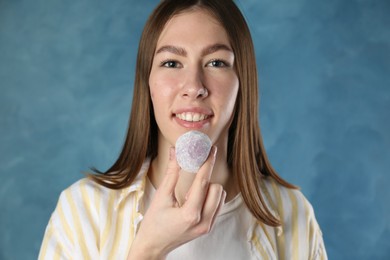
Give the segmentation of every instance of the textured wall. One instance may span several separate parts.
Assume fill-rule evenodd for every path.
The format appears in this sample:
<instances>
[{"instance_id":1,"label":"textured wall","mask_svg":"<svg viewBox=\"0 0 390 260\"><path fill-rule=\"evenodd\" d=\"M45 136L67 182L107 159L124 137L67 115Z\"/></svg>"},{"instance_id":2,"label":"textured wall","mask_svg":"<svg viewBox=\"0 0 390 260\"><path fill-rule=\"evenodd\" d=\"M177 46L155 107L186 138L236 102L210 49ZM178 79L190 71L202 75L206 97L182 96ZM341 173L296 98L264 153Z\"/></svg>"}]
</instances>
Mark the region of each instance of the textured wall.
<instances>
[{"instance_id":1,"label":"textured wall","mask_svg":"<svg viewBox=\"0 0 390 260\"><path fill-rule=\"evenodd\" d=\"M330 259L390 259L390 151L390 2L386 0L275 0L242 0L238 2L248 20L256 46L261 88L261 125L265 142L271 161L282 176L300 186L313 205L322 228ZM141 30L147 16L158 1L115 0L111 1L83 0L62 1L58 0L0 0L0 259L35 259L37 255L45 227L61 191L82 176L81 172L92 165L105 170L117 156L124 137L132 96L135 56Z\"/></svg>"}]
</instances>

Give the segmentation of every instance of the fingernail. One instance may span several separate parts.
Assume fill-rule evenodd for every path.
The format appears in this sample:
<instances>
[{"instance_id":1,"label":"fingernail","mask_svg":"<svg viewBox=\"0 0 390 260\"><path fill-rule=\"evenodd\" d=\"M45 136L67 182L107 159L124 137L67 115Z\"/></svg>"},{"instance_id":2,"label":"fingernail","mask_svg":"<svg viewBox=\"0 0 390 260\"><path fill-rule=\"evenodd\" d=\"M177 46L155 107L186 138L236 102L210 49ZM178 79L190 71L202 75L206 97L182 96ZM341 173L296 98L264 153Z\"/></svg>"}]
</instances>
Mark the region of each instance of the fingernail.
<instances>
[{"instance_id":1,"label":"fingernail","mask_svg":"<svg viewBox=\"0 0 390 260\"><path fill-rule=\"evenodd\" d=\"M217 153L217 148L218 147L214 146L211 148L213 149L212 152L213 156L215 157Z\"/></svg>"}]
</instances>

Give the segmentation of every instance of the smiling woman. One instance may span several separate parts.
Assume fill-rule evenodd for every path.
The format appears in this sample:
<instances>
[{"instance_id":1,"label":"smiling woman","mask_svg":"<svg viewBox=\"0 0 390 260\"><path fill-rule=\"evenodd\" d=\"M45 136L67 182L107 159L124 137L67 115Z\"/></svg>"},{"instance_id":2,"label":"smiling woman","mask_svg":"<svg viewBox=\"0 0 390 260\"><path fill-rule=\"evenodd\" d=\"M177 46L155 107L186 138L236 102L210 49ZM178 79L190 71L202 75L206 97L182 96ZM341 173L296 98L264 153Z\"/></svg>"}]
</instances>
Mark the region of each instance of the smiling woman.
<instances>
[{"instance_id":1,"label":"smiling woman","mask_svg":"<svg viewBox=\"0 0 390 260\"><path fill-rule=\"evenodd\" d=\"M144 29L139 46L133 104L126 141L119 157L112 167L103 173L92 174L64 191L48 225L42 245L40 259L51 259L55 257L91 259L269 259L327 259L321 233L310 204L296 188L281 178L270 165L263 146L258 123L258 96L257 75L253 45L245 20L232 0L179 1L167 0L162 2L151 15ZM206 161L195 175L180 169L176 160L174 144L181 135L192 130L197 130L208 136L213 145Z\"/></svg>"},{"instance_id":2,"label":"smiling woman","mask_svg":"<svg viewBox=\"0 0 390 260\"><path fill-rule=\"evenodd\" d=\"M213 144L218 147L218 154L214 170L219 174L213 174L210 180L223 185L228 195L228 200L234 197L238 190L231 178L231 174L226 168L228 131L231 121L239 87L238 78L233 66L234 62L234 55L226 32L216 19L202 9L195 9L174 16L166 25L161 33L156 46L157 51L153 61L149 79L149 84L155 119L158 126L158 155L163 155L175 142L179 136L190 130L196 129L201 131L209 136ZM179 177L179 185L175 194L179 202L183 202L191 182L191 175L184 181ZM150 176L151 181L157 188L162 183L162 176L154 167L162 169L167 165L158 165L152 162L152 170ZM167 63L174 66L165 66Z\"/></svg>"}]
</instances>

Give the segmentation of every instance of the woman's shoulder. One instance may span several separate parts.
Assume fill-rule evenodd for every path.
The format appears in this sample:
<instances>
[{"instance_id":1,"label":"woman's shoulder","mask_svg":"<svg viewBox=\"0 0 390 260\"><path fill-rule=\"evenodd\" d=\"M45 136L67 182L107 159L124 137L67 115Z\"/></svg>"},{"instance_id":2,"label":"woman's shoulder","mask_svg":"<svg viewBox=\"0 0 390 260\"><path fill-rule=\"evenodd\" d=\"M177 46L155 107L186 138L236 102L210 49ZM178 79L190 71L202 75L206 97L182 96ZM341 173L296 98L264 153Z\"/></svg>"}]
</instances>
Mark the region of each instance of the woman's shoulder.
<instances>
[{"instance_id":1,"label":"woman's shoulder","mask_svg":"<svg viewBox=\"0 0 390 260\"><path fill-rule=\"evenodd\" d=\"M101 197L105 197L111 193L117 193L121 191L117 190L110 189L104 186L99 184L88 178L82 178L72 184L61 192L60 199L62 198L72 196L74 199L79 198L87 198Z\"/></svg>"},{"instance_id":2,"label":"woman's shoulder","mask_svg":"<svg viewBox=\"0 0 390 260\"><path fill-rule=\"evenodd\" d=\"M300 189L295 189L289 188L281 184L274 179L269 177L264 178L263 184L262 191L270 207L275 211L279 218L285 221L294 218L306 218L308 221L310 218L314 218L314 213L313 208L311 204L305 196Z\"/></svg>"},{"instance_id":3,"label":"woman's shoulder","mask_svg":"<svg viewBox=\"0 0 390 260\"><path fill-rule=\"evenodd\" d=\"M87 211L94 211L99 208L102 203L102 201L119 191L109 189L103 186L98 184L91 180L87 178L83 178L75 182L68 187L63 190L60 195L58 200L57 207L57 211L60 207L61 210L72 212L84 213Z\"/></svg>"},{"instance_id":4,"label":"woman's shoulder","mask_svg":"<svg viewBox=\"0 0 390 260\"><path fill-rule=\"evenodd\" d=\"M142 191L144 187L145 180L145 176L149 167L150 161L148 157L143 164L140 170L137 174L133 182L129 186L121 188L109 188L96 182L92 179L87 177L81 179L75 182L67 188L63 190L60 196L60 199L67 196L72 196L78 200L83 198L85 199L89 198L100 199L108 199L112 201L118 199L120 199L124 196L135 191Z\"/></svg>"},{"instance_id":5,"label":"woman's shoulder","mask_svg":"<svg viewBox=\"0 0 390 260\"><path fill-rule=\"evenodd\" d=\"M58 205L66 205L74 209L78 209L82 208L84 212L87 210L99 212L108 208L117 208L121 202L131 194L143 191L145 180L143 172L140 173L133 182L127 187L116 189L110 188L100 184L87 177L77 181L62 191L59 198Z\"/></svg>"},{"instance_id":6,"label":"woman's shoulder","mask_svg":"<svg viewBox=\"0 0 390 260\"><path fill-rule=\"evenodd\" d=\"M322 237L322 233L315 216L312 205L300 190L286 187L271 178L265 178L261 189L269 207L273 210L274 215L281 221L281 225L278 229L277 241L285 241L283 244L287 243L284 238L289 237L288 244L285 253L287 259L327 259L325 248ZM299 248L301 254L306 257L293 257L297 248Z\"/></svg>"}]
</instances>

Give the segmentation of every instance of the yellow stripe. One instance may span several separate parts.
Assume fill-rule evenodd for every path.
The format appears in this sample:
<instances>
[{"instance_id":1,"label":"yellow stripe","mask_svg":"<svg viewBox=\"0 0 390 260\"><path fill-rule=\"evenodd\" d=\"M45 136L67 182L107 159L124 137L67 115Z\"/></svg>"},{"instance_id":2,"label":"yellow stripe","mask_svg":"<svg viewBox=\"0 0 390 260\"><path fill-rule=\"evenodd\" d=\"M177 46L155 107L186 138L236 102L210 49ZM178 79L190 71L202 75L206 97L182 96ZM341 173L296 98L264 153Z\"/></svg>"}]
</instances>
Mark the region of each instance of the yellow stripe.
<instances>
[{"instance_id":1,"label":"yellow stripe","mask_svg":"<svg viewBox=\"0 0 390 260\"><path fill-rule=\"evenodd\" d=\"M314 235L313 231L314 231L311 225L312 220L308 217L311 215L310 212L309 204L305 201L304 205L305 211L305 216L307 220L306 223L306 241L308 241L308 243L312 243L312 241L310 240L314 239ZM315 247L308 247L308 254L310 258L313 257L315 252L313 252L314 248Z\"/></svg>"},{"instance_id":2,"label":"yellow stripe","mask_svg":"<svg viewBox=\"0 0 390 260\"><path fill-rule=\"evenodd\" d=\"M61 224L61 225L65 231L66 235L66 237L68 237L72 245L74 245L74 240L73 233L71 231L65 216L63 209L62 203L61 202L58 206L58 214Z\"/></svg>"},{"instance_id":3,"label":"yellow stripe","mask_svg":"<svg viewBox=\"0 0 390 260\"><path fill-rule=\"evenodd\" d=\"M251 240L252 240L257 250L257 252L259 252L261 256L261 259L269 259L269 257L268 257L266 252L265 252L263 247L260 242L256 234L254 234Z\"/></svg>"},{"instance_id":4,"label":"yellow stripe","mask_svg":"<svg viewBox=\"0 0 390 260\"><path fill-rule=\"evenodd\" d=\"M291 213L292 215L291 231L292 233L292 241L293 259L300 260L299 255L300 251L299 244L299 234L298 211L298 207L296 198L292 190L288 189L288 195L289 195L292 207Z\"/></svg>"},{"instance_id":5,"label":"yellow stripe","mask_svg":"<svg viewBox=\"0 0 390 260\"><path fill-rule=\"evenodd\" d=\"M324 259L324 255L322 251L322 249L319 253L318 251L318 254L316 258L316 259L323 260ZM317 250L319 250L318 248Z\"/></svg>"},{"instance_id":6,"label":"yellow stripe","mask_svg":"<svg viewBox=\"0 0 390 260\"><path fill-rule=\"evenodd\" d=\"M96 211L100 219L100 214L101 214L100 210L101 200L101 192L99 192L99 190L95 185L94 188L94 202ZM101 242L101 238L99 235L99 239L96 239L97 247L100 252L101 247L100 249ZM99 224L100 226L100 221Z\"/></svg>"},{"instance_id":7,"label":"yellow stripe","mask_svg":"<svg viewBox=\"0 0 390 260\"><path fill-rule=\"evenodd\" d=\"M124 218L124 210L122 210L122 207L126 204L124 203L120 204L120 205L117 210L118 214L116 223L115 228L115 239L110 253L110 257L116 258L118 253L119 242L121 242L123 238L122 239L122 234Z\"/></svg>"},{"instance_id":8,"label":"yellow stripe","mask_svg":"<svg viewBox=\"0 0 390 260\"><path fill-rule=\"evenodd\" d=\"M53 260L59 260L61 255L61 251L60 246L58 243L55 248L54 253Z\"/></svg>"},{"instance_id":9,"label":"yellow stripe","mask_svg":"<svg viewBox=\"0 0 390 260\"><path fill-rule=\"evenodd\" d=\"M106 223L104 228L103 233L101 238L102 242L101 246L102 246L103 249L105 247L108 240L110 230L111 230L113 214L114 214L114 207L115 191L110 191L108 194L107 211Z\"/></svg>"},{"instance_id":10,"label":"yellow stripe","mask_svg":"<svg viewBox=\"0 0 390 260\"><path fill-rule=\"evenodd\" d=\"M47 254L47 250L49 241L52 240L53 232L54 232L52 228L51 227L50 222L48 228L48 229L45 233L44 240L42 244L39 256L39 259L45 259Z\"/></svg>"},{"instance_id":11,"label":"yellow stripe","mask_svg":"<svg viewBox=\"0 0 390 260\"><path fill-rule=\"evenodd\" d=\"M135 220L137 216L137 212L136 209L138 201L138 193L136 193L135 196L135 198L133 202L132 216L131 223L131 231L130 229L131 239L132 237L131 244L133 240L133 237L135 237Z\"/></svg>"},{"instance_id":12,"label":"yellow stripe","mask_svg":"<svg viewBox=\"0 0 390 260\"><path fill-rule=\"evenodd\" d=\"M75 225L76 234L79 236L78 243L80 246L82 254L84 259L90 259L87 246L85 245L86 241L81 225L80 219L78 215L78 211L76 207L75 203L71 194L71 190L69 189L70 190L66 190L65 194L67 198L69 205L70 205L72 217Z\"/></svg>"},{"instance_id":13,"label":"yellow stripe","mask_svg":"<svg viewBox=\"0 0 390 260\"><path fill-rule=\"evenodd\" d=\"M133 197L133 204L131 216L130 228L130 235L127 236L128 242L125 246L125 252L129 252L130 250L130 248L135 236L135 220L139 214L137 212L136 208L138 203L140 203L139 200L139 194L140 193L136 192Z\"/></svg>"},{"instance_id":14,"label":"yellow stripe","mask_svg":"<svg viewBox=\"0 0 390 260\"><path fill-rule=\"evenodd\" d=\"M91 223L92 231L93 229L94 237L96 242L99 243L98 236L98 232L97 227L92 215L91 216L91 211L93 208L91 200L86 189L86 187L84 183L81 183L80 188L81 193L83 201L83 202L87 204L86 206L86 210L85 210L87 215L88 223ZM97 247L99 248L98 244Z\"/></svg>"},{"instance_id":15,"label":"yellow stripe","mask_svg":"<svg viewBox=\"0 0 390 260\"><path fill-rule=\"evenodd\" d=\"M274 247L276 247L274 243L274 239L271 238L267 230L267 227L263 224L265 223L259 222L258 222L263 230L266 236L268 241L269 241L274 252L276 252L276 248Z\"/></svg>"},{"instance_id":16,"label":"yellow stripe","mask_svg":"<svg viewBox=\"0 0 390 260\"><path fill-rule=\"evenodd\" d=\"M278 208L278 212L280 217L280 219L282 222L282 226L286 223L283 223L284 219L284 212L283 205L283 201L281 197L280 190L275 181L271 181L272 184L273 194L275 194L276 198L276 204ZM285 254L285 237L283 233L282 235L277 237L278 243L278 254L280 257L280 259L286 259Z\"/></svg>"},{"instance_id":17,"label":"yellow stripe","mask_svg":"<svg viewBox=\"0 0 390 260\"><path fill-rule=\"evenodd\" d=\"M101 199L101 191L100 193L97 187L94 187L94 202L97 213L100 215L100 211Z\"/></svg>"},{"instance_id":18,"label":"yellow stripe","mask_svg":"<svg viewBox=\"0 0 390 260\"><path fill-rule=\"evenodd\" d=\"M327 260L327 257L325 249L323 243L321 246L320 259L325 260Z\"/></svg>"}]
</instances>

